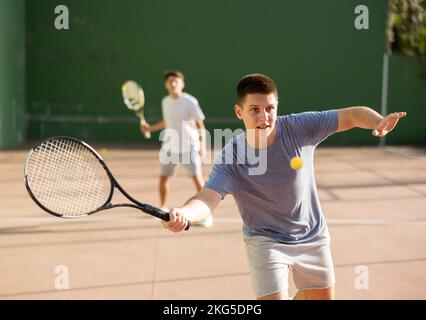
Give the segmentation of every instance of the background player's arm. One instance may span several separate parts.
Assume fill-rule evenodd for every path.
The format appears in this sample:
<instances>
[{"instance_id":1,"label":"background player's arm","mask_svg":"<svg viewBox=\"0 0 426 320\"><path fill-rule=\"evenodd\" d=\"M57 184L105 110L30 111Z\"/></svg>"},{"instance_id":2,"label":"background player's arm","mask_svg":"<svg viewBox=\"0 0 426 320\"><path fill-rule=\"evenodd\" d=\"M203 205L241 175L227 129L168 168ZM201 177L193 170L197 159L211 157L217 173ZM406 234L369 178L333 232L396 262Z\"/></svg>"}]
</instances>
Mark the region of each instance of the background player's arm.
<instances>
[{"instance_id":1,"label":"background player's arm","mask_svg":"<svg viewBox=\"0 0 426 320\"><path fill-rule=\"evenodd\" d=\"M199 132L200 142L200 155L202 159L204 159L206 154L206 138L204 121L202 120L196 122L196 126Z\"/></svg>"},{"instance_id":2,"label":"background player's arm","mask_svg":"<svg viewBox=\"0 0 426 320\"><path fill-rule=\"evenodd\" d=\"M185 203L182 207L178 208L174 208L170 210L170 221L166 222L162 221L164 227L168 229L173 232L178 232L183 231L186 226L186 220L189 220L193 222L202 220L209 216L221 201L222 197L219 193L211 189L207 188L202 188L198 193L187 201Z\"/></svg>"},{"instance_id":3,"label":"background player's arm","mask_svg":"<svg viewBox=\"0 0 426 320\"><path fill-rule=\"evenodd\" d=\"M384 117L371 108L367 107L359 106L361 107L351 107L337 110L338 116L338 125L337 132L342 132L354 128L360 128L369 129L373 130L372 134L380 137L384 136L395 128L396 125L399 120L400 119L406 116L406 112L398 112L392 113Z\"/></svg>"},{"instance_id":4,"label":"background player's arm","mask_svg":"<svg viewBox=\"0 0 426 320\"><path fill-rule=\"evenodd\" d=\"M163 120L160 121L153 125L151 125L148 123L140 124L140 128L142 133L147 132L154 132L159 131L165 128L165 124Z\"/></svg>"}]
</instances>

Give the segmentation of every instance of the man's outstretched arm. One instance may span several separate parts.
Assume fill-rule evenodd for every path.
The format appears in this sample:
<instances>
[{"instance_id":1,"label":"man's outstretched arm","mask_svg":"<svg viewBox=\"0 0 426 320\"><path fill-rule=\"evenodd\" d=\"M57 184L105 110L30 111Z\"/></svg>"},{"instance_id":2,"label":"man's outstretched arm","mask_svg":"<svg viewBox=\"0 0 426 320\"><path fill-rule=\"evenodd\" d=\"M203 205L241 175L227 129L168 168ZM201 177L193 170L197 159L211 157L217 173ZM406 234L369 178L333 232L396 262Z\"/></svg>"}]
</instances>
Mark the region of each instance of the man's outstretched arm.
<instances>
[{"instance_id":1,"label":"man's outstretched arm","mask_svg":"<svg viewBox=\"0 0 426 320\"><path fill-rule=\"evenodd\" d=\"M202 188L196 195L188 200L182 207L178 208L174 208L170 210L170 221L166 222L161 220L163 226L173 232L179 232L184 230L187 224L188 220L192 222L199 221L203 220L210 215L213 210L217 207L222 198L220 194L212 189L206 188Z\"/></svg>"},{"instance_id":2,"label":"man's outstretched arm","mask_svg":"<svg viewBox=\"0 0 426 320\"><path fill-rule=\"evenodd\" d=\"M143 134L147 133L145 132L150 132L150 133L162 130L165 128L165 124L164 120L162 120L153 125L150 125L150 124L146 122L142 124L141 122L140 127L140 129Z\"/></svg>"},{"instance_id":3,"label":"man's outstretched arm","mask_svg":"<svg viewBox=\"0 0 426 320\"><path fill-rule=\"evenodd\" d=\"M384 117L372 109L368 107L359 106L361 107L351 107L337 110L338 114L338 125L337 132L342 132L354 128L358 128L371 129L373 135L377 136L382 137L394 129L399 120L408 114L405 112L398 112L392 113Z\"/></svg>"}]
</instances>

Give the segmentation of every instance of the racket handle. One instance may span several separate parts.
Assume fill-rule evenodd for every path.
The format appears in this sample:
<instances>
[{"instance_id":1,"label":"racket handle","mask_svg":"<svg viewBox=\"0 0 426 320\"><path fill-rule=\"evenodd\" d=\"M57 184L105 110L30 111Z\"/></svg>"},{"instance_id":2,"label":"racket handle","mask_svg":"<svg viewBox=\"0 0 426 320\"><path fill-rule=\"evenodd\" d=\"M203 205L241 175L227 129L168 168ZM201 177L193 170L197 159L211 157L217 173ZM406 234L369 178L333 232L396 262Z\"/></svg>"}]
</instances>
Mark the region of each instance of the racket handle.
<instances>
[{"instance_id":1,"label":"racket handle","mask_svg":"<svg viewBox=\"0 0 426 320\"><path fill-rule=\"evenodd\" d=\"M151 133L149 132L143 132L143 134L146 139L150 139L151 137ZM138 115L140 118L140 124L143 125L147 122L143 119L143 118Z\"/></svg>"},{"instance_id":2,"label":"racket handle","mask_svg":"<svg viewBox=\"0 0 426 320\"><path fill-rule=\"evenodd\" d=\"M187 226L186 226L184 230L186 231L190 229L191 225L191 221L188 220Z\"/></svg>"},{"instance_id":3,"label":"racket handle","mask_svg":"<svg viewBox=\"0 0 426 320\"><path fill-rule=\"evenodd\" d=\"M152 205L145 204L143 208L143 211L161 219L165 221L170 221L170 217L168 212L162 210L156 207L150 206ZM189 230L191 226L191 221L187 220L187 225L184 230Z\"/></svg>"},{"instance_id":4,"label":"racket handle","mask_svg":"<svg viewBox=\"0 0 426 320\"><path fill-rule=\"evenodd\" d=\"M170 220L169 213L158 208L150 205L148 204L144 204L142 208L143 211L151 215L161 219L165 221L169 221Z\"/></svg>"}]
</instances>

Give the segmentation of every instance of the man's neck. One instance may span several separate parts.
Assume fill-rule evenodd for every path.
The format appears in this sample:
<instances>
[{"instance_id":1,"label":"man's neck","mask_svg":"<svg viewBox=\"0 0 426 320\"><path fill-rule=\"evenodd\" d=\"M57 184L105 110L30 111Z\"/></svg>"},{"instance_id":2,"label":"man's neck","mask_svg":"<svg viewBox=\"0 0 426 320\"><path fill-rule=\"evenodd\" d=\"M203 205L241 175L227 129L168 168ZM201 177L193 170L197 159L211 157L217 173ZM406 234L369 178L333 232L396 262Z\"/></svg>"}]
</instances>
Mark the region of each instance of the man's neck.
<instances>
[{"instance_id":1,"label":"man's neck","mask_svg":"<svg viewBox=\"0 0 426 320\"><path fill-rule=\"evenodd\" d=\"M173 97L171 98L175 100L177 99L183 95L183 92L178 92L180 93L170 93L170 96Z\"/></svg>"}]
</instances>

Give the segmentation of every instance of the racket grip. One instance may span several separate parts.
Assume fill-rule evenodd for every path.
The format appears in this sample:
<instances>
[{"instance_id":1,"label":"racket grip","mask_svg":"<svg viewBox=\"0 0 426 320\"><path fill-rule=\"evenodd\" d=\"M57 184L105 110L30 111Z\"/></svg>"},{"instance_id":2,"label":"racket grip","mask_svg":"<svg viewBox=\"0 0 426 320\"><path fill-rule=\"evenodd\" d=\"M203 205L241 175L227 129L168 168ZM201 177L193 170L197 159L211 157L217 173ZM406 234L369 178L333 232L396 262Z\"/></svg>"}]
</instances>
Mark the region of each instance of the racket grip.
<instances>
[{"instance_id":1,"label":"racket grip","mask_svg":"<svg viewBox=\"0 0 426 320\"><path fill-rule=\"evenodd\" d=\"M146 122L142 115L138 114L137 114L140 120L140 125L142 125L146 124ZM149 132L143 132L143 134L146 139L150 139L151 137L151 133Z\"/></svg>"},{"instance_id":2,"label":"racket grip","mask_svg":"<svg viewBox=\"0 0 426 320\"><path fill-rule=\"evenodd\" d=\"M145 204L144 207L143 211L144 211L165 221L170 221L170 218L169 213L158 208L147 204ZM187 225L184 230L189 230L192 224L191 225L191 221L187 220Z\"/></svg>"},{"instance_id":3,"label":"racket grip","mask_svg":"<svg viewBox=\"0 0 426 320\"><path fill-rule=\"evenodd\" d=\"M143 207L143 211L151 215L161 219L165 221L169 221L170 219L168 212L162 210L156 207L146 204L144 204Z\"/></svg>"},{"instance_id":4,"label":"racket grip","mask_svg":"<svg viewBox=\"0 0 426 320\"><path fill-rule=\"evenodd\" d=\"M187 225L184 230L186 231L190 229L191 225L191 221L188 220L187 223Z\"/></svg>"}]
</instances>

